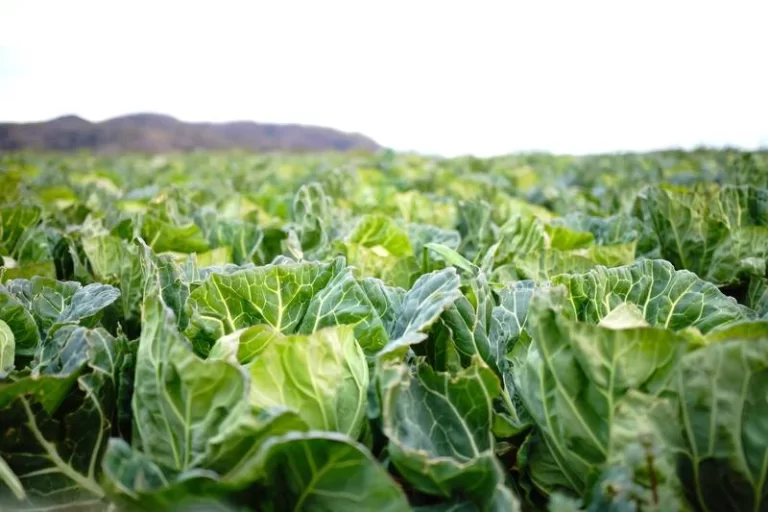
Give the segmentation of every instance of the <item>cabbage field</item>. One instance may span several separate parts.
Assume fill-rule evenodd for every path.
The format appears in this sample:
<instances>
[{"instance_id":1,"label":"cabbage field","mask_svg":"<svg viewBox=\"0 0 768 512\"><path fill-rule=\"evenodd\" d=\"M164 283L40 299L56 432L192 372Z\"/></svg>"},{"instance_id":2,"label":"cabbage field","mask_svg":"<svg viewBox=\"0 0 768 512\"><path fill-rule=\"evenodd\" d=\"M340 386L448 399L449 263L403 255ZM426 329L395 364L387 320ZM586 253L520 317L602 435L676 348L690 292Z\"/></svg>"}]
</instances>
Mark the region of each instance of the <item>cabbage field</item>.
<instances>
[{"instance_id":1,"label":"cabbage field","mask_svg":"<svg viewBox=\"0 0 768 512\"><path fill-rule=\"evenodd\" d=\"M466 512L475 511L768 511L768 153L704 150L578 157L531 154L485 159L445 159L389 152L375 154L267 155L200 153L166 156L121 156L5 154L0 164L0 511L78 511Z\"/></svg>"}]
</instances>

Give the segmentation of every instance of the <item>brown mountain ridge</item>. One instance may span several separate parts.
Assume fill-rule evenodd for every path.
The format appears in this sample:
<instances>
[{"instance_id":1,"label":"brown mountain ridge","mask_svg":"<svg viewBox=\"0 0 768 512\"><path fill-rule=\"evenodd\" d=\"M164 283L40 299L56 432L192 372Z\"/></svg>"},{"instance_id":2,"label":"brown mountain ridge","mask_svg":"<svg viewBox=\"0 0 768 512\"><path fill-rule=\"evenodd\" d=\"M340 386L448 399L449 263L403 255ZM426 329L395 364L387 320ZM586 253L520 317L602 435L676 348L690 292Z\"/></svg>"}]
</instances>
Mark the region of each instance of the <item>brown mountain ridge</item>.
<instances>
[{"instance_id":1,"label":"brown mountain ridge","mask_svg":"<svg viewBox=\"0 0 768 512\"><path fill-rule=\"evenodd\" d=\"M76 116L64 116L46 122L28 123L0 123L0 151L36 150L41 151L62 151L89 150L99 153L120 153L125 152L160 153L197 150L219 150L236 149L256 151L293 151L300 152L323 151L375 151L381 148L375 141L361 134L343 132L330 128L292 124L271 124L240 121L224 123L187 123L165 115L140 113L115 118L95 123Z\"/></svg>"}]
</instances>

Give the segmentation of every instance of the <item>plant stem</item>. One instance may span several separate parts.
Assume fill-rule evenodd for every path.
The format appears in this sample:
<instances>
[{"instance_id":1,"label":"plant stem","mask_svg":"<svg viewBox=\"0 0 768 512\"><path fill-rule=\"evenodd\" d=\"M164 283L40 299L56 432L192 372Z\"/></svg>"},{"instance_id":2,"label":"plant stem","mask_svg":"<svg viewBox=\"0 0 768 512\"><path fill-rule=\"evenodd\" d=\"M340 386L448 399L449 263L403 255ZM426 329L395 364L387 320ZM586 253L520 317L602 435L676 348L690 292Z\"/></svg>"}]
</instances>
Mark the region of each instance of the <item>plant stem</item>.
<instances>
[{"instance_id":1,"label":"plant stem","mask_svg":"<svg viewBox=\"0 0 768 512\"><path fill-rule=\"evenodd\" d=\"M653 455L649 453L646 457L647 464L650 477L651 488L652 494L653 503L657 506L659 502L658 491L658 485L657 476L655 472L654 465L654 459Z\"/></svg>"}]
</instances>

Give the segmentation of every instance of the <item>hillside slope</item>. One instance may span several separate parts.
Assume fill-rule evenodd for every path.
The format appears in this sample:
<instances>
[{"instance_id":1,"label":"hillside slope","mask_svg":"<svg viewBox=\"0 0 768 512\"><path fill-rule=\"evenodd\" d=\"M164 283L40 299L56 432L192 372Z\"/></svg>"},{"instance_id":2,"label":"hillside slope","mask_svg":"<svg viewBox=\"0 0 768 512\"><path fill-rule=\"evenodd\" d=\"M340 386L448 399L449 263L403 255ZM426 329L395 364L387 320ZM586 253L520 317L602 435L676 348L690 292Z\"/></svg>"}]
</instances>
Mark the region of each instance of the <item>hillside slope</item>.
<instances>
[{"instance_id":1,"label":"hillside slope","mask_svg":"<svg viewBox=\"0 0 768 512\"><path fill-rule=\"evenodd\" d=\"M86 149L101 153L135 152L158 153L199 149L213 150L236 149L259 151L349 151L353 150L372 151L379 149L379 145L369 138L359 134L347 133L324 127L298 125L268 124L248 122L212 123L187 123L168 116L153 114L133 114L96 123L91 122L76 116L67 116L40 123L0 123L0 151L26 150L67 151Z\"/></svg>"}]
</instances>

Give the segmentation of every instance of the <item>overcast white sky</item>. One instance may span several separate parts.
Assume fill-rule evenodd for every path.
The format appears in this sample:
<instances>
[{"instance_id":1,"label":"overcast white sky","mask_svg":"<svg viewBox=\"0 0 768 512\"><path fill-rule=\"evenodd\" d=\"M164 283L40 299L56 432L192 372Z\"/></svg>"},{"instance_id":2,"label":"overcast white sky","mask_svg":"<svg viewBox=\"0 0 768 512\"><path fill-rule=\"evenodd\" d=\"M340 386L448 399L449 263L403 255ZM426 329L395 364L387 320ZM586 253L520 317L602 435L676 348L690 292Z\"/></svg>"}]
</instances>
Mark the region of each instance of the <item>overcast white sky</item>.
<instances>
[{"instance_id":1,"label":"overcast white sky","mask_svg":"<svg viewBox=\"0 0 768 512\"><path fill-rule=\"evenodd\" d=\"M365 133L384 145L398 149L450 155L469 153L484 155L535 149L577 153L711 144L768 145L768 1L549 1L307 0L228 1L136 0L0 0L0 121L43 120L70 113L96 121L132 112L159 112L189 121L246 120L316 124Z\"/></svg>"}]
</instances>

